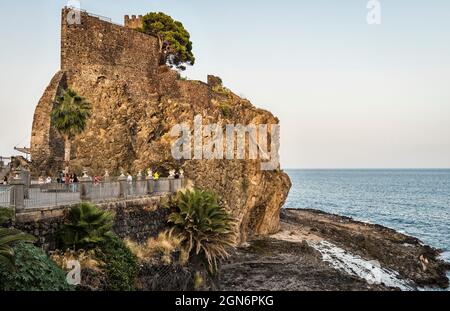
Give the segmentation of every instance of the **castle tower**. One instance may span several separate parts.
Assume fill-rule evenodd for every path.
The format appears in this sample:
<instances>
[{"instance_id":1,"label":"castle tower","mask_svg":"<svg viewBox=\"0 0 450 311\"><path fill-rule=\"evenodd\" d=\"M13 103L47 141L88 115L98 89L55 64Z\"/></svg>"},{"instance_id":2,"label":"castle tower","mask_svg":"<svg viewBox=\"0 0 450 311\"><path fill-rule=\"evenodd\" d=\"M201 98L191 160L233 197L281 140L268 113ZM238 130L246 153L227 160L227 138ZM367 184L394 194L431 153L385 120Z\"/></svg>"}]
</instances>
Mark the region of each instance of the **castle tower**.
<instances>
[{"instance_id":1,"label":"castle tower","mask_svg":"<svg viewBox=\"0 0 450 311\"><path fill-rule=\"evenodd\" d=\"M129 15L125 15L124 20L124 26L127 28L133 29L137 29L142 27L142 15L137 16L132 14L131 19Z\"/></svg>"}]
</instances>

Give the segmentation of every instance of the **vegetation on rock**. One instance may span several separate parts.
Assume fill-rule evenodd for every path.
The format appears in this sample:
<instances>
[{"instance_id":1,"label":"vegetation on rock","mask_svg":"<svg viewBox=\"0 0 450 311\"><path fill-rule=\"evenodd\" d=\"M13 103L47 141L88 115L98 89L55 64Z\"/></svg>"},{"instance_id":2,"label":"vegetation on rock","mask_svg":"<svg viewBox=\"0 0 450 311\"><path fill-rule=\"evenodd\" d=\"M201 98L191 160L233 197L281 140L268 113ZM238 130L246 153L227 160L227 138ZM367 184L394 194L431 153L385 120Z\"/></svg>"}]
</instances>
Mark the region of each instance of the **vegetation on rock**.
<instances>
[{"instance_id":1,"label":"vegetation on rock","mask_svg":"<svg viewBox=\"0 0 450 311\"><path fill-rule=\"evenodd\" d=\"M51 115L53 125L64 139L65 146L64 155L64 160L66 164L66 171L70 161L71 155L71 140L77 135L81 133L85 130L88 120L91 115L91 104L71 89L67 89L62 95L58 97L54 105Z\"/></svg>"},{"instance_id":2,"label":"vegetation on rock","mask_svg":"<svg viewBox=\"0 0 450 311\"><path fill-rule=\"evenodd\" d=\"M73 267L73 261L78 261L81 269L81 284L77 285L76 289L83 291L97 291L106 289L106 272L101 268L105 265L101 260L97 258L96 250L72 250L68 249L64 252L57 250L50 253L50 258L67 273L70 273Z\"/></svg>"},{"instance_id":3,"label":"vegetation on rock","mask_svg":"<svg viewBox=\"0 0 450 311\"><path fill-rule=\"evenodd\" d=\"M144 16L142 20L143 24L141 31L143 32L157 37L159 41L159 50L161 57L161 64L167 64L172 67L182 70L186 69L186 65L194 65L195 61L195 58L192 51L192 43L190 40L190 35L181 22L175 20L171 17L161 12L157 13L153 12Z\"/></svg>"},{"instance_id":4,"label":"vegetation on rock","mask_svg":"<svg viewBox=\"0 0 450 311\"><path fill-rule=\"evenodd\" d=\"M139 244L127 239L126 244L137 257L140 262L140 267L137 287L142 290L173 291L183 291L197 289L207 289L210 284L208 276L205 269L189 263L189 256L187 252L187 248L183 247L181 237L172 230L163 231L155 238L149 238L145 244Z\"/></svg>"},{"instance_id":5,"label":"vegetation on rock","mask_svg":"<svg viewBox=\"0 0 450 311\"><path fill-rule=\"evenodd\" d=\"M219 107L221 111L223 116L226 118L227 118L231 117L232 113L232 109L229 103L230 102L223 102L219 104Z\"/></svg>"},{"instance_id":6,"label":"vegetation on rock","mask_svg":"<svg viewBox=\"0 0 450 311\"><path fill-rule=\"evenodd\" d=\"M189 256L181 246L182 240L180 236L173 233L173 230L168 230L160 233L157 238L149 238L145 244L140 245L130 240L125 241L126 244L139 260L144 261L149 261L156 260L168 265L173 263L175 255L179 254L178 262L182 265L186 264Z\"/></svg>"},{"instance_id":7,"label":"vegetation on rock","mask_svg":"<svg viewBox=\"0 0 450 311\"><path fill-rule=\"evenodd\" d=\"M103 268L106 273L106 290L113 291L130 291L135 290L136 277L139 269L138 262L136 257L120 238L114 235L106 241L104 241L96 251L97 256L104 264Z\"/></svg>"},{"instance_id":8,"label":"vegetation on rock","mask_svg":"<svg viewBox=\"0 0 450 311\"><path fill-rule=\"evenodd\" d=\"M68 214L66 224L65 222L62 237L63 244L66 248L81 249L91 249L112 237L113 216L109 213L101 210L94 205L87 203L83 203L71 208Z\"/></svg>"},{"instance_id":9,"label":"vegetation on rock","mask_svg":"<svg viewBox=\"0 0 450 311\"><path fill-rule=\"evenodd\" d=\"M221 85L217 85L213 87L213 91L218 94L220 95L227 96L231 96L232 94L232 92L227 88Z\"/></svg>"},{"instance_id":10,"label":"vegetation on rock","mask_svg":"<svg viewBox=\"0 0 450 311\"><path fill-rule=\"evenodd\" d=\"M182 245L187 249L187 253L192 257L199 257L203 262L211 274L216 274L219 261L225 259L229 256L229 250L236 246L236 233L234 220L219 204L218 197L214 192L197 189L177 194L175 210L169 217L169 222L174 224L176 232L182 237Z\"/></svg>"}]
</instances>

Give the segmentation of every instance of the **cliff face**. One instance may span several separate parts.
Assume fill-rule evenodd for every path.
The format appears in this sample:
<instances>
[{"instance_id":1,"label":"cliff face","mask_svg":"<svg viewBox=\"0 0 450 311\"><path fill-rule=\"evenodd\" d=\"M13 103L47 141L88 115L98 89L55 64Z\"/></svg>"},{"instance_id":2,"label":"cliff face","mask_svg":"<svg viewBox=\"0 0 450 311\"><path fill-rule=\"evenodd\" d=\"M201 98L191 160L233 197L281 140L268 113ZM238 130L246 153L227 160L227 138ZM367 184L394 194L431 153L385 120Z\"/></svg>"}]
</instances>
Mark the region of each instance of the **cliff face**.
<instances>
[{"instance_id":1,"label":"cliff face","mask_svg":"<svg viewBox=\"0 0 450 311\"><path fill-rule=\"evenodd\" d=\"M92 103L93 113L85 132L74 139L72 151L72 170L78 171L88 167L90 174L118 173L122 169L136 173L150 167L163 171L172 168L183 168L186 176L197 186L212 189L221 195L225 205L240 221L241 242L254 235L273 233L279 229L279 213L291 186L288 176L279 170L261 171L259 160L174 160L170 146L175 139L168 134L175 124L185 123L193 127L194 116L201 115L204 123L241 124L278 124L278 120L269 112L256 108L248 101L221 87L218 80L210 77L208 84L197 81L186 81L179 78L178 73L158 64L157 39L139 32L106 22L82 12L80 25L67 25L66 20L67 10L62 11L62 44L61 71L57 73L37 106L34 119L31 145L32 159L36 174L50 173L62 167L63 149L61 137L53 130L49 116L52 109L55 95L63 88L70 87Z\"/></svg>"}]
</instances>

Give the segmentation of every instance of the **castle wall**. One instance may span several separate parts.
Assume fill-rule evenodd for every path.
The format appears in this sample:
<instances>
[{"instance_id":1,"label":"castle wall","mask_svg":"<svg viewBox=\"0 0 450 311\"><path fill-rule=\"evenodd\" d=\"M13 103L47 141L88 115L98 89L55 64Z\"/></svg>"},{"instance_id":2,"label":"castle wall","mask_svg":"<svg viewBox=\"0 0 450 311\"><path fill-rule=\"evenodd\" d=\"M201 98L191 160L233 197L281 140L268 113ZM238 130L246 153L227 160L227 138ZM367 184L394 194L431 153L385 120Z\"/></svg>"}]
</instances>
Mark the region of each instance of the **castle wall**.
<instances>
[{"instance_id":1,"label":"castle wall","mask_svg":"<svg viewBox=\"0 0 450 311\"><path fill-rule=\"evenodd\" d=\"M81 12L81 24L68 25L67 16L71 9L65 8L62 12L61 57L61 69L64 71L76 71L85 66L123 66L128 67L140 72L154 73L158 67L158 43L157 38L141 33L135 30L114 24L100 19L83 12Z\"/></svg>"},{"instance_id":2,"label":"castle wall","mask_svg":"<svg viewBox=\"0 0 450 311\"><path fill-rule=\"evenodd\" d=\"M159 88L157 78L159 65L158 48L158 42L156 38L125 27L108 22L84 12L80 12L81 16L81 24L70 25L67 20L71 9L65 8L62 10L61 25L61 69L54 77L41 98L35 111L33 125L31 143L31 154L33 162L33 172L35 176L52 174L63 167L64 145L62 138L51 125L51 113L56 96L61 88L71 87L95 106L99 99L82 93L85 86L79 84L79 76L90 76L94 81L85 81L95 88L96 83L101 84L103 78L114 79L116 74L120 73L123 81L123 87L146 89L149 96ZM76 141L72 149L72 158L76 157ZM128 20L135 25L138 18ZM135 81L127 86L129 80ZM171 82L177 77L171 77Z\"/></svg>"},{"instance_id":3,"label":"castle wall","mask_svg":"<svg viewBox=\"0 0 450 311\"><path fill-rule=\"evenodd\" d=\"M134 15L133 14L130 18L127 14L124 18L124 24L126 28L135 29L137 29L142 28L143 24L142 19L142 15L137 16L137 17Z\"/></svg>"}]
</instances>

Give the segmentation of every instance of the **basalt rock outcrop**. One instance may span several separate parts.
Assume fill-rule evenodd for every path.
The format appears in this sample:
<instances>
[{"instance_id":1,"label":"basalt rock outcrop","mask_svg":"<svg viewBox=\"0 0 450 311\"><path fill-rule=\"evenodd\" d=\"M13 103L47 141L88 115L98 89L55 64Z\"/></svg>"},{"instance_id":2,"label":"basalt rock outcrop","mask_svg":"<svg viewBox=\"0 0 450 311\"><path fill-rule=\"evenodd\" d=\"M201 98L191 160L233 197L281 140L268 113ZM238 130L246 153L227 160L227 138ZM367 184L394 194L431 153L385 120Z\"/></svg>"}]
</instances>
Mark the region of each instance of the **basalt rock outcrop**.
<instances>
[{"instance_id":1,"label":"basalt rock outcrop","mask_svg":"<svg viewBox=\"0 0 450 311\"><path fill-rule=\"evenodd\" d=\"M221 267L221 290L245 291L276 290L289 291L375 291L434 289L448 289L449 283L446 272L450 269L450 265L439 258L441 251L426 245L416 238L405 235L383 226L359 222L350 218L315 210L293 209L283 209L281 213L281 231L274 235L253 240L238 249L234 255Z\"/></svg>"},{"instance_id":2,"label":"basalt rock outcrop","mask_svg":"<svg viewBox=\"0 0 450 311\"><path fill-rule=\"evenodd\" d=\"M73 141L71 170L78 172L85 168L93 175L103 175L107 169L111 174L117 174L122 170L134 173L152 168L164 174L169 168L183 169L187 178L196 186L215 190L222 198L224 204L239 221L241 241L253 236L274 233L279 229L279 215L291 185L288 175L279 170L261 171L260 160L175 160L170 151L174 139L169 133L174 125L184 123L192 127L195 115L201 115L204 123L239 124L278 124L278 119L269 112L255 107L246 99L241 98L222 86L222 80L211 75L206 83L181 79L177 72L159 64L158 45L157 38L103 20L85 13L81 13L81 23L68 23L69 9L63 9L62 15L61 54L61 70L55 75L36 108L33 125L31 147L34 175L53 174L63 167L63 141L52 125L50 115L55 97L68 86L92 103L93 111L86 130Z\"/></svg>"}]
</instances>

